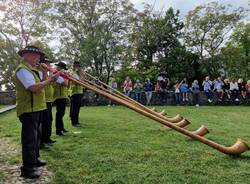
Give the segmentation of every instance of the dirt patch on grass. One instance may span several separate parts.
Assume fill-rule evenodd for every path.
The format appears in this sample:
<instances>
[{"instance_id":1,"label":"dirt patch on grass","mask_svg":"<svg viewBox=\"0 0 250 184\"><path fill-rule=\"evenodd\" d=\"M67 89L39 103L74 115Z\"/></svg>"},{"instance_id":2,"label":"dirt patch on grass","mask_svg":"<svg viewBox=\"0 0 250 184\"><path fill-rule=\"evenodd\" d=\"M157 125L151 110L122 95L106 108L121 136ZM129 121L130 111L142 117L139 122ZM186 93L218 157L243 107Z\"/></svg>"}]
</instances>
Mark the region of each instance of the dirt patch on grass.
<instances>
[{"instance_id":1,"label":"dirt patch on grass","mask_svg":"<svg viewBox=\"0 0 250 184\"><path fill-rule=\"evenodd\" d=\"M18 155L21 151L18 147L18 146L13 144L9 139L5 138L0 138L0 159L1 157L0 164L0 184L46 184L50 183L51 180L53 176L52 173L47 170L46 167L42 167L38 170L41 175L39 179L33 180L35 179L25 179L21 177L20 176L20 168L21 164L11 163L10 160Z\"/></svg>"}]
</instances>

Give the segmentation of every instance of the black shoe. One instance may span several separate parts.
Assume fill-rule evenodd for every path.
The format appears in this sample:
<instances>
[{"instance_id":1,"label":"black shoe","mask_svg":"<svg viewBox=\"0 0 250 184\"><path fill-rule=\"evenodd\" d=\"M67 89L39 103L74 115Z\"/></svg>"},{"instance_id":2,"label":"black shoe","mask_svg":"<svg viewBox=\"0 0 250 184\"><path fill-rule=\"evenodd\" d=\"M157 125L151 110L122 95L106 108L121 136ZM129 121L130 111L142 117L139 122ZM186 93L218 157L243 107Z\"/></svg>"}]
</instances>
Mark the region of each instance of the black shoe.
<instances>
[{"instance_id":1,"label":"black shoe","mask_svg":"<svg viewBox=\"0 0 250 184\"><path fill-rule=\"evenodd\" d=\"M81 124L72 124L72 126L77 127L81 126L79 125Z\"/></svg>"},{"instance_id":2,"label":"black shoe","mask_svg":"<svg viewBox=\"0 0 250 184\"><path fill-rule=\"evenodd\" d=\"M46 149L47 147L46 148L45 143L41 143L40 145L40 149Z\"/></svg>"},{"instance_id":3,"label":"black shoe","mask_svg":"<svg viewBox=\"0 0 250 184\"><path fill-rule=\"evenodd\" d=\"M47 144L52 144L56 142L57 141L53 140L50 139L45 142Z\"/></svg>"},{"instance_id":4,"label":"black shoe","mask_svg":"<svg viewBox=\"0 0 250 184\"><path fill-rule=\"evenodd\" d=\"M21 173L20 177L22 177L32 179L36 179L40 177L40 176L36 171L36 170L32 168L26 169L22 167L21 168Z\"/></svg>"},{"instance_id":5,"label":"black shoe","mask_svg":"<svg viewBox=\"0 0 250 184\"><path fill-rule=\"evenodd\" d=\"M62 131L58 132L55 133L60 136L65 136L66 134Z\"/></svg>"},{"instance_id":6,"label":"black shoe","mask_svg":"<svg viewBox=\"0 0 250 184\"><path fill-rule=\"evenodd\" d=\"M41 167L46 165L46 162L38 159L36 164L34 165L37 167Z\"/></svg>"}]
</instances>

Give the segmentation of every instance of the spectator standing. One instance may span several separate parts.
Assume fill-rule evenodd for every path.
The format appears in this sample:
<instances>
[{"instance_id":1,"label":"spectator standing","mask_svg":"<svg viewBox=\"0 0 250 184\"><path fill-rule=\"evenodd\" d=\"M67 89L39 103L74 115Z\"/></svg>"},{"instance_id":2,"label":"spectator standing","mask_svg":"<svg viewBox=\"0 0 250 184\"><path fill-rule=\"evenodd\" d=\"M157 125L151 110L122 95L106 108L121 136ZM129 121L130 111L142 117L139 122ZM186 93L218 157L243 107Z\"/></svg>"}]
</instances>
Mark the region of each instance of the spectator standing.
<instances>
[{"instance_id":1,"label":"spectator standing","mask_svg":"<svg viewBox=\"0 0 250 184\"><path fill-rule=\"evenodd\" d=\"M195 107L199 107L200 101L200 87L198 83L198 80L194 80L192 84L191 91L192 89L193 97L193 103L197 106Z\"/></svg>"},{"instance_id":2,"label":"spectator standing","mask_svg":"<svg viewBox=\"0 0 250 184\"><path fill-rule=\"evenodd\" d=\"M160 93L161 105L164 105L166 102L166 95L167 91L168 81L165 79L163 79L160 83Z\"/></svg>"},{"instance_id":3,"label":"spectator standing","mask_svg":"<svg viewBox=\"0 0 250 184\"><path fill-rule=\"evenodd\" d=\"M145 83L144 84L144 88L146 99L146 105L150 105L150 102L152 97L153 85L150 80L151 79L146 79Z\"/></svg>"},{"instance_id":4,"label":"spectator standing","mask_svg":"<svg viewBox=\"0 0 250 184\"><path fill-rule=\"evenodd\" d=\"M203 82L202 85L205 93L207 97L209 103L213 102L212 101L212 91L211 91L213 83L209 78L209 76L207 76Z\"/></svg>"},{"instance_id":5,"label":"spectator standing","mask_svg":"<svg viewBox=\"0 0 250 184\"><path fill-rule=\"evenodd\" d=\"M141 97L143 86L140 81L141 80L136 80L136 83L134 85L135 99L137 102L141 103Z\"/></svg>"},{"instance_id":6,"label":"spectator standing","mask_svg":"<svg viewBox=\"0 0 250 184\"><path fill-rule=\"evenodd\" d=\"M115 78L112 78L109 84L109 85L111 88L111 90L117 90L118 86ZM112 101L111 99L109 102L109 107L110 105L115 106L115 105Z\"/></svg>"},{"instance_id":7,"label":"spectator standing","mask_svg":"<svg viewBox=\"0 0 250 184\"><path fill-rule=\"evenodd\" d=\"M181 99L180 90L180 85L183 83L178 81L178 79L175 83L174 87L175 91L175 97L176 105L180 105L180 97Z\"/></svg>"},{"instance_id":8,"label":"spectator standing","mask_svg":"<svg viewBox=\"0 0 250 184\"><path fill-rule=\"evenodd\" d=\"M160 83L162 82L159 80L157 80L155 87L155 91L157 95L158 98L161 98L158 96L161 96L161 90L162 92L161 85Z\"/></svg>"},{"instance_id":9,"label":"spectator standing","mask_svg":"<svg viewBox=\"0 0 250 184\"><path fill-rule=\"evenodd\" d=\"M95 76L92 82L96 85L101 87L102 85L99 79L100 77L99 78ZM95 102L98 106L100 103L100 95L97 93L94 94L95 100Z\"/></svg>"},{"instance_id":10,"label":"spectator standing","mask_svg":"<svg viewBox=\"0 0 250 184\"><path fill-rule=\"evenodd\" d=\"M187 97L188 93L188 85L186 81L186 78L184 78L180 86L180 90L182 98L183 103L189 102L188 101L188 95Z\"/></svg>"}]
</instances>

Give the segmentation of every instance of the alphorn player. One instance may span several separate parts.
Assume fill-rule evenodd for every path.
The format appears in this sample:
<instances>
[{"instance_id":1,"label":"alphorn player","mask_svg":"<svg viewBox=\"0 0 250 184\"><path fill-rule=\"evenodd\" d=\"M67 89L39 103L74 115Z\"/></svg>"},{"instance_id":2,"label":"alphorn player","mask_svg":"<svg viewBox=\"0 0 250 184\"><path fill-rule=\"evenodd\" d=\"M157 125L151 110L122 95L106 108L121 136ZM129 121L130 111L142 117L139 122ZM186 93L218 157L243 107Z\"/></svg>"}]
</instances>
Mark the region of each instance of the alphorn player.
<instances>
[{"instance_id":1,"label":"alphorn player","mask_svg":"<svg viewBox=\"0 0 250 184\"><path fill-rule=\"evenodd\" d=\"M52 84L51 84L45 87L45 95L47 108L44 112L42 124L42 132L41 145L44 144L52 144L56 142L56 141L51 139L52 129L52 120L53 122L52 110L53 96L54 90ZM44 57L44 59L40 61L45 64L49 67L51 67L51 63L53 63L48 57ZM49 78L48 77L53 74L49 71L43 69L45 77L45 78ZM42 146L41 147L42 149Z\"/></svg>"},{"instance_id":2,"label":"alphorn player","mask_svg":"<svg viewBox=\"0 0 250 184\"><path fill-rule=\"evenodd\" d=\"M60 136L62 136L66 135L65 133L69 131L64 128L63 118L65 114L66 105L68 96L68 80L63 78L64 77L59 76L56 81L55 85L53 86L54 88L54 102L56 106L56 134ZM54 65L58 66L57 67L57 70L61 72L68 70L67 67L67 66L64 62L60 62Z\"/></svg>"},{"instance_id":3,"label":"alphorn player","mask_svg":"<svg viewBox=\"0 0 250 184\"><path fill-rule=\"evenodd\" d=\"M27 178L37 178L41 175L37 172L36 167L40 167L46 165L46 162L39 160L40 134L41 127L42 113L46 108L45 93L44 88L52 83L56 79L56 75L50 76L47 80L42 81L42 77L39 73L35 66L40 62L40 57L44 55L44 53L40 51L40 49L34 46L28 46L18 52L19 56L22 58L18 66L15 71L14 77L14 81L16 89L16 107L17 115L19 119L22 124L21 136L22 150L22 160L23 164L21 168L21 176Z\"/></svg>"},{"instance_id":4,"label":"alphorn player","mask_svg":"<svg viewBox=\"0 0 250 184\"><path fill-rule=\"evenodd\" d=\"M80 125L79 120L79 115L81 104L83 91L83 87L77 83L71 82L70 84L72 96L71 97L70 115L72 126L78 127ZM81 68L80 63L81 62L75 61L73 64L73 72L72 76L77 79L82 80L84 79L84 74Z\"/></svg>"}]
</instances>

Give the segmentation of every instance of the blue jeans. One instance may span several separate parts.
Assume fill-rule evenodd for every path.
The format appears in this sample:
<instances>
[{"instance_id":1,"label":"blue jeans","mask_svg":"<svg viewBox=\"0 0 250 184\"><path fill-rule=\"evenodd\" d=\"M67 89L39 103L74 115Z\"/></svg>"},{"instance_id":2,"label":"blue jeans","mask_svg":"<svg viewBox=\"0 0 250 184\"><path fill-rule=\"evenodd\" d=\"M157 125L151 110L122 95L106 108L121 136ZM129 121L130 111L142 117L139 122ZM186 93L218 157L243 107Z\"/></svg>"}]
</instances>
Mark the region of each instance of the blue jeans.
<instances>
[{"instance_id":1,"label":"blue jeans","mask_svg":"<svg viewBox=\"0 0 250 184\"><path fill-rule=\"evenodd\" d=\"M180 104L180 93L175 93L175 98L176 104Z\"/></svg>"},{"instance_id":2,"label":"blue jeans","mask_svg":"<svg viewBox=\"0 0 250 184\"><path fill-rule=\"evenodd\" d=\"M129 97L130 97L130 94L131 90L125 90L125 95Z\"/></svg>"},{"instance_id":3,"label":"blue jeans","mask_svg":"<svg viewBox=\"0 0 250 184\"><path fill-rule=\"evenodd\" d=\"M212 100L212 92L210 91L205 91L205 93L207 97L208 100Z\"/></svg>"},{"instance_id":4,"label":"blue jeans","mask_svg":"<svg viewBox=\"0 0 250 184\"><path fill-rule=\"evenodd\" d=\"M140 103L141 103L141 92L136 92L135 95L135 100Z\"/></svg>"}]
</instances>

